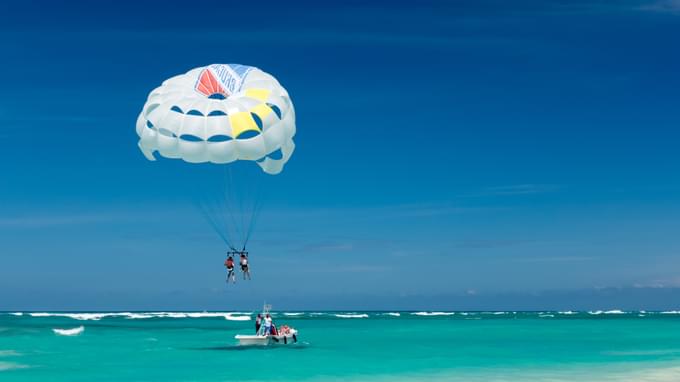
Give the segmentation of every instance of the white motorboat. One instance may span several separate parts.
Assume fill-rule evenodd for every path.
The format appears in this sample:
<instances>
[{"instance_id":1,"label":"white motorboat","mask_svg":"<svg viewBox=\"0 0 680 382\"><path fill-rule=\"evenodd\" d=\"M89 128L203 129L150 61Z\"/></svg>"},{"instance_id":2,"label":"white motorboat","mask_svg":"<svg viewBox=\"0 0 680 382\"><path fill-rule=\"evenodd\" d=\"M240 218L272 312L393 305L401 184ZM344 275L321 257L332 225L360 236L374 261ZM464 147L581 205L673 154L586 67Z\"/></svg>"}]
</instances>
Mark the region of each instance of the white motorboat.
<instances>
[{"instance_id":1,"label":"white motorboat","mask_svg":"<svg viewBox=\"0 0 680 382\"><path fill-rule=\"evenodd\" d=\"M254 335L244 335L240 334L235 336L235 339L239 341L239 345L246 346L265 346L273 344L289 344L296 343L298 331L295 329L286 325L282 325L278 328L274 327L275 334L270 333L266 333L265 326L262 325L258 333ZM263 317L270 313L271 305L265 305L262 314Z\"/></svg>"},{"instance_id":2,"label":"white motorboat","mask_svg":"<svg viewBox=\"0 0 680 382\"><path fill-rule=\"evenodd\" d=\"M287 334L279 333L276 335L266 335L262 334L250 335L236 335L235 338L239 341L239 345L246 346L265 346L273 344L291 344L297 342L297 330L291 328L285 333Z\"/></svg>"}]
</instances>

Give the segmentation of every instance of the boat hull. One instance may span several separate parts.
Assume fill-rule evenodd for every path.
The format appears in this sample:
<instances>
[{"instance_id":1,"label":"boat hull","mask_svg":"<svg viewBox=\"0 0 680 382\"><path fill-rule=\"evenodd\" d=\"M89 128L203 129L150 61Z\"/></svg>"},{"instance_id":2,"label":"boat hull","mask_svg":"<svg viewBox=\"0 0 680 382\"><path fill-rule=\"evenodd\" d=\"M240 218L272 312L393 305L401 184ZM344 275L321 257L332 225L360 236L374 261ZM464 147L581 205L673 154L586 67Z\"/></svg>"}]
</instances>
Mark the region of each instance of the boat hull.
<instances>
[{"instance_id":1,"label":"boat hull","mask_svg":"<svg viewBox=\"0 0 680 382\"><path fill-rule=\"evenodd\" d=\"M270 335L266 336L258 335L236 335L235 338L239 343L239 345L246 346L265 346L273 344L291 344L296 342L297 331L293 330L285 335Z\"/></svg>"}]
</instances>

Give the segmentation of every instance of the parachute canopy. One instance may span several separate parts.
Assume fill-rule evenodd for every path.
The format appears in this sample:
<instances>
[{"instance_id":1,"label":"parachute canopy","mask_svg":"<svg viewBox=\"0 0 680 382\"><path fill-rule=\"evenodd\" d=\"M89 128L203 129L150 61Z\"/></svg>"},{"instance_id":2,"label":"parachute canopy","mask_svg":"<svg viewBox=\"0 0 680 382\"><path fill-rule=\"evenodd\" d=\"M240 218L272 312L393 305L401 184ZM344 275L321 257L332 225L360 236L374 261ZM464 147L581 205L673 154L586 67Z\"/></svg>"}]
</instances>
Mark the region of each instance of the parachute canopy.
<instances>
[{"instance_id":1,"label":"parachute canopy","mask_svg":"<svg viewBox=\"0 0 680 382\"><path fill-rule=\"evenodd\" d=\"M150 93L136 124L136 131L140 139L138 145L148 160L155 160L154 151L167 158L177 158L192 163L209 162L223 164L239 160L254 161L268 174L279 174L295 149L293 138L296 132L294 107L288 93L273 76L255 67L236 64L213 64L208 66L196 68L186 73L168 79Z\"/></svg>"}]
</instances>

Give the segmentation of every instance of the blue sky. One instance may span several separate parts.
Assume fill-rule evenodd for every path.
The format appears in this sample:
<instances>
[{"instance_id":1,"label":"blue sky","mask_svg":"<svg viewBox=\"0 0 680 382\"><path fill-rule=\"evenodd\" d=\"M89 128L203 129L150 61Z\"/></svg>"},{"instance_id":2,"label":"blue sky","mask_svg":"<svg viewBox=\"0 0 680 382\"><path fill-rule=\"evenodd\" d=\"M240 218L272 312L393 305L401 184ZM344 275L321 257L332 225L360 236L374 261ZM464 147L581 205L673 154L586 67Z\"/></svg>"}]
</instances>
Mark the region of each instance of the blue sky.
<instances>
[{"instance_id":1,"label":"blue sky","mask_svg":"<svg viewBox=\"0 0 680 382\"><path fill-rule=\"evenodd\" d=\"M395 2L387 7L376 2L231 4L214 2L204 5L164 1L139 4L21 1L0 4L0 230L0 309L251 309L266 299L285 309L430 309L675 308L680 286L680 129L680 3L676 1L569 2L525 1L508 5L503 1ZM212 187L221 172L168 159L149 163L138 150L134 124L149 91L169 77L209 63L239 63L257 66L275 75L291 94L297 113L296 152L281 175L271 180L251 244L254 282L224 286L223 244L193 205L200 189Z\"/></svg>"}]
</instances>

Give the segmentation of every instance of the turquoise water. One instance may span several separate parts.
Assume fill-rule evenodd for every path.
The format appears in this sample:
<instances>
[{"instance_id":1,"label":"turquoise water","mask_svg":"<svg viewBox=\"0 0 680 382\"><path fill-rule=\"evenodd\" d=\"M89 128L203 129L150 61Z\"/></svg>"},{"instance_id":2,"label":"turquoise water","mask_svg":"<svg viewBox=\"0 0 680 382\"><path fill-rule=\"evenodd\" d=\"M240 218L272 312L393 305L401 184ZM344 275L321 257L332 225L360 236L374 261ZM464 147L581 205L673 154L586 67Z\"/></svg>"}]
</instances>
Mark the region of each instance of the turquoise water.
<instances>
[{"instance_id":1,"label":"turquoise water","mask_svg":"<svg viewBox=\"0 0 680 382\"><path fill-rule=\"evenodd\" d=\"M234 335L255 331L251 313L123 313L115 315L88 314L0 313L0 381L180 380L185 381L387 380L506 381L568 381L572 380L653 381L680 381L680 315L675 312L589 312L464 312L432 314L428 312L277 312L274 319L279 324L287 323L301 331L297 345L250 348L236 346ZM74 335L57 334L53 329L76 329Z\"/></svg>"}]
</instances>

